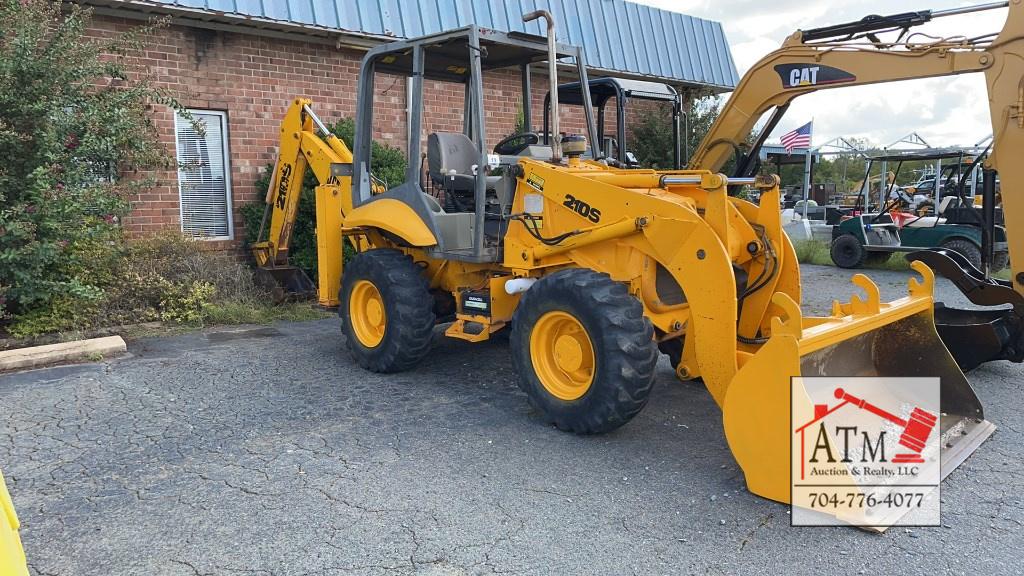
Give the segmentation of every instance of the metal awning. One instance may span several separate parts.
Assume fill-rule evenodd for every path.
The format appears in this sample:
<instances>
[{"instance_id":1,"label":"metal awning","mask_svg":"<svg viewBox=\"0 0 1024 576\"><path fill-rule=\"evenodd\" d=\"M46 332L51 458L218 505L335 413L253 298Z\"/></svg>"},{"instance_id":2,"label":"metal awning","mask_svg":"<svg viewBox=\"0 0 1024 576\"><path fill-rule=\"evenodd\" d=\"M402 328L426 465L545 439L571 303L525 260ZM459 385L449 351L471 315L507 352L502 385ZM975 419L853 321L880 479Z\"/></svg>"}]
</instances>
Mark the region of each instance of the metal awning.
<instances>
[{"instance_id":1,"label":"metal awning","mask_svg":"<svg viewBox=\"0 0 1024 576\"><path fill-rule=\"evenodd\" d=\"M102 8L104 13L125 16L170 13L179 24L216 28L230 26L232 30L275 36L290 34L292 39L333 43L340 47L365 49L384 41L421 36L474 25L499 31L546 35L539 22L522 23L522 14L544 8L555 16L559 42L583 47L589 67L604 74L643 80L658 80L680 86L700 87L715 92L733 91L739 78L721 23L619 0L383 0L83 0Z\"/></svg>"}]
</instances>

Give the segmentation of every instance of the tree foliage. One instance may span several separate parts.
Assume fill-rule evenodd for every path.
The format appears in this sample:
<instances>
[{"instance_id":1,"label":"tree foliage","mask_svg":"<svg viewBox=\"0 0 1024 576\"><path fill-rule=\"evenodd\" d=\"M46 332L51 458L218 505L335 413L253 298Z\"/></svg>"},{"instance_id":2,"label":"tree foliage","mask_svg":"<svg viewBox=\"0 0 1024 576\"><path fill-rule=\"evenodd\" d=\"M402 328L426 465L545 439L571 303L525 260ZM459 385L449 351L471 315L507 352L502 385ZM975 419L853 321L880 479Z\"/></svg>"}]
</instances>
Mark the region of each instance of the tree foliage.
<instances>
[{"instance_id":1,"label":"tree foliage","mask_svg":"<svg viewBox=\"0 0 1024 576\"><path fill-rule=\"evenodd\" d=\"M673 165L673 138L671 109L665 104L655 106L633 106L634 118L629 118L627 129L630 133L629 148L636 156L642 167L658 169L671 169ZM690 100L686 112L688 131L680 128L683 141L681 145L684 156L687 149L691 154L700 144L719 115L721 101L719 97L709 94L699 94ZM685 167L688 158L683 157L682 162Z\"/></svg>"},{"instance_id":2,"label":"tree foliage","mask_svg":"<svg viewBox=\"0 0 1024 576\"><path fill-rule=\"evenodd\" d=\"M131 58L142 47L142 38L163 22L155 22L107 40L87 37L92 11L77 4L48 0L0 0L0 159L0 302L0 317L45 308L59 298L101 299L112 272L101 264L121 238L120 220L126 215L132 195L152 182L145 178L116 178L121 173L172 167L173 160L159 142L149 109L154 102L181 109L171 97L149 84L131 65Z\"/></svg>"}]
</instances>

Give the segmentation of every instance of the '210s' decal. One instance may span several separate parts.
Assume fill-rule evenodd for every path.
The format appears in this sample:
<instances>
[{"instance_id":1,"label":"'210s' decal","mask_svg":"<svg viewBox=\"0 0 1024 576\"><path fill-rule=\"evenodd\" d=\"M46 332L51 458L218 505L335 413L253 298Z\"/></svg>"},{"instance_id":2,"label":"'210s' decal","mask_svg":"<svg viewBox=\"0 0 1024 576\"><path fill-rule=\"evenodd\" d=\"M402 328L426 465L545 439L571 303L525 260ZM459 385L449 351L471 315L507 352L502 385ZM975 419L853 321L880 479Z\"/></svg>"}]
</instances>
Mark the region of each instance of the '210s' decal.
<instances>
[{"instance_id":1,"label":"'210s' decal","mask_svg":"<svg viewBox=\"0 0 1024 576\"><path fill-rule=\"evenodd\" d=\"M784 88L789 89L852 82L857 80L856 76L843 70L829 66L819 65L791 64L781 64L773 67L779 75Z\"/></svg>"},{"instance_id":2,"label":"'210s' decal","mask_svg":"<svg viewBox=\"0 0 1024 576\"><path fill-rule=\"evenodd\" d=\"M588 219L594 223L599 223L601 216L601 211L598 209L591 206L587 203L577 198L570 194L566 194L563 205L573 210L582 216Z\"/></svg>"}]
</instances>

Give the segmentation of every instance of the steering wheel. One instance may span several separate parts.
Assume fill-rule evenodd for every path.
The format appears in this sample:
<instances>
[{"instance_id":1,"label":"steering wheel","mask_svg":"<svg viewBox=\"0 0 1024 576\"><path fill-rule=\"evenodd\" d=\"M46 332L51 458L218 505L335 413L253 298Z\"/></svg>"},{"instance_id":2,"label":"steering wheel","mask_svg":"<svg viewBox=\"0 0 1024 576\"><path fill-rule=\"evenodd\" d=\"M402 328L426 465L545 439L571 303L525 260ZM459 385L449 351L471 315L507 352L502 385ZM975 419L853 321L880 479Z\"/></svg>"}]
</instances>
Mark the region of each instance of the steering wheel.
<instances>
[{"instance_id":1,"label":"steering wheel","mask_svg":"<svg viewBox=\"0 0 1024 576\"><path fill-rule=\"evenodd\" d=\"M518 155L532 145L540 143L540 135L535 132L524 132L506 137L496 144L493 150L495 154L504 155Z\"/></svg>"}]
</instances>

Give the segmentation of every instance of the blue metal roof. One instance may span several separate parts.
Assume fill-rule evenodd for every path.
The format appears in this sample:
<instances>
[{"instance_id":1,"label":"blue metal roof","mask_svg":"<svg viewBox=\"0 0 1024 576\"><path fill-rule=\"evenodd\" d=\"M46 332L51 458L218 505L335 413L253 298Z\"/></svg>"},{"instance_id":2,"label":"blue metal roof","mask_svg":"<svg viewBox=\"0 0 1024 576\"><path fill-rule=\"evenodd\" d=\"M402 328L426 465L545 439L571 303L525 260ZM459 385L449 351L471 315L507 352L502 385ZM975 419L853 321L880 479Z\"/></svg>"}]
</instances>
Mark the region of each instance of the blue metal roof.
<instances>
[{"instance_id":1,"label":"blue metal roof","mask_svg":"<svg viewBox=\"0 0 1024 576\"><path fill-rule=\"evenodd\" d=\"M648 76L679 83L698 84L721 90L733 90L739 78L721 23L620 0L126 0L123 4L158 4L215 13L222 18L262 19L300 26L312 26L362 35L409 38L448 30L472 24L499 30L545 34L540 21L523 24L521 14L546 8L556 17L559 41L584 47L589 67L637 76Z\"/></svg>"}]
</instances>

